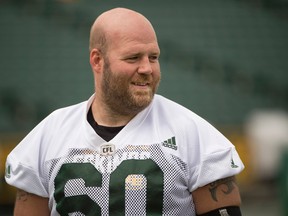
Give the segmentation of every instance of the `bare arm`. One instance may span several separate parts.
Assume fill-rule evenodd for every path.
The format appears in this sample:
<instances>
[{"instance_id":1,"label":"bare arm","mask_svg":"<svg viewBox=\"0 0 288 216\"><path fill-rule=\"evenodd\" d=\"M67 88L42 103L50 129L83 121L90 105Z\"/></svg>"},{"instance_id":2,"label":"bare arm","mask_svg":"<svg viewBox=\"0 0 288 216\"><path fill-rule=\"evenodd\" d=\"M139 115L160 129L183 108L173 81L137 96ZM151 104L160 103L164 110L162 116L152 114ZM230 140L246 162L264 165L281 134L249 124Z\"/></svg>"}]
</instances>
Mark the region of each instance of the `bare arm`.
<instances>
[{"instance_id":1,"label":"bare arm","mask_svg":"<svg viewBox=\"0 0 288 216\"><path fill-rule=\"evenodd\" d=\"M240 206L241 202L240 193L239 194L239 189L235 181L235 177L233 176L231 177L230 177L218 180L200 188L199 188L192 192L192 194L196 210L196 213L199 215L219 208L229 206Z\"/></svg>"},{"instance_id":2,"label":"bare arm","mask_svg":"<svg viewBox=\"0 0 288 216\"><path fill-rule=\"evenodd\" d=\"M50 215L50 211L48 205L48 198L44 198L27 192L22 190L17 190L15 205L14 210L14 216L28 216L26 215L33 216L40 216L38 215L44 216L48 216Z\"/></svg>"}]
</instances>

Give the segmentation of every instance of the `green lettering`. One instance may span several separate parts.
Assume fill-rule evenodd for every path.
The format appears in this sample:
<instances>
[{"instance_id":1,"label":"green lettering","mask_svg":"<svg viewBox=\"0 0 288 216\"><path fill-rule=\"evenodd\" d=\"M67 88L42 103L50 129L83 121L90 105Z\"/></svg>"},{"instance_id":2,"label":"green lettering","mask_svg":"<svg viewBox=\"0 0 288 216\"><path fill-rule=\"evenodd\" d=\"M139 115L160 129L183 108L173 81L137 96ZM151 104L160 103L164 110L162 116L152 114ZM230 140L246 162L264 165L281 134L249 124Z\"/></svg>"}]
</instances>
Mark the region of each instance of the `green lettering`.
<instances>
[{"instance_id":1,"label":"green lettering","mask_svg":"<svg viewBox=\"0 0 288 216\"><path fill-rule=\"evenodd\" d=\"M142 202L135 203L129 208L136 209L138 204L146 206L145 211L146 215L161 215L163 206L163 185L164 179L162 171L156 163L150 159L140 160L131 159L124 161L110 174L109 193L109 215L125 215L125 211L127 207L127 199L126 194L132 194L131 200L133 201L133 193L145 192ZM68 216L69 213L80 212L88 216L97 215L101 215L101 207L87 195L65 196L65 187L70 180L80 179L85 182L85 187L102 187L102 175L91 163L71 163L67 164L63 164L58 173L55 179L55 190L54 197L57 204L56 207L58 214ZM143 203L145 199L147 203Z\"/></svg>"},{"instance_id":2,"label":"green lettering","mask_svg":"<svg viewBox=\"0 0 288 216\"><path fill-rule=\"evenodd\" d=\"M97 215L101 215L101 210L99 206L92 200L86 195L80 195L68 197L65 197L64 190L67 182L72 179L84 179L86 187L101 186L102 181L102 177L101 175L92 164L88 163L72 163L68 164L63 164L59 171L59 172L55 179L55 190L54 197L57 204L56 208L60 215L68 216L68 213L80 212L88 216Z\"/></svg>"}]
</instances>

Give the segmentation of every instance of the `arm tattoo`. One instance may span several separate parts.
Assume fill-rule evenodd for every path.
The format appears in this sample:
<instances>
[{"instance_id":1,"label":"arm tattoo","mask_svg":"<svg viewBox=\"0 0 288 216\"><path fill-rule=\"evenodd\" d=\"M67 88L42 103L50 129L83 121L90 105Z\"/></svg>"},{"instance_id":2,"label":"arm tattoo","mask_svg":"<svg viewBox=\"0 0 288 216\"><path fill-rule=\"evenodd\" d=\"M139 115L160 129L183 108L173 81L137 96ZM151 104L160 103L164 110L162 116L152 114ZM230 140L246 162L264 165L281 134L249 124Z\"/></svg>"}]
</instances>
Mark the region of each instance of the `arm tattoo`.
<instances>
[{"instance_id":1,"label":"arm tattoo","mask_svg":"<svg viewBox=\"0 0 288 216\"><path fill-rule=\"evenodd\" d=\"M226 188L226 190L222 189L220 190L225 194L230 194L233 190L235 188L234 183L234 177L229 177L227 178L221 179L214 182L210 183L210 187L209 190L211 194L212 199L216 201L216 202L218 201L217 196L217 190L220 186L224 185Z\"/></svg>"},{"instance_id":2,"label":"arm tattoo","mask_svg":"<svg viewBox=\"0 0 288 216\"><path fill-rule=\"evenodd\" d=\"M23 201L23 202L27 201L27 200L31 194L27 192L22 190L18 190L16 197L17 200L19 201Z\"/></svg>"}]
</instances>

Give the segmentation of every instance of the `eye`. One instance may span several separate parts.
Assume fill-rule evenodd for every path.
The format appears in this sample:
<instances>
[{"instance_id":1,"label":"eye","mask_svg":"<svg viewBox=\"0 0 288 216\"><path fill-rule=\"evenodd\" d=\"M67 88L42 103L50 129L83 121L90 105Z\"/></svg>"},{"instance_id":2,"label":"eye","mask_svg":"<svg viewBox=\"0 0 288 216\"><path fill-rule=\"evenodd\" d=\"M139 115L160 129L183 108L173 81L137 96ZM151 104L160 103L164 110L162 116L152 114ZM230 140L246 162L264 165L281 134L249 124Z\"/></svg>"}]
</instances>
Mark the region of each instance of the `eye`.
<instances>
[{"instance_id":1,"label":"eye","mask_svg":"<svg viewBox=\"0 0 288 216\"><path fill-rule=\"evenodd\" d=\"M128 62L133 62L137 61L139 57L137 56L131 56L124 59Z\"/></svg>"},{"instance_id":2,"label":"eye","mask_svg":"<svg viewBox=\"0 0 288 216\"><path fill-rule=\"evenodd\" d=\"M150 61L153 62L158 61L159 57L159 55L152 55L150 56L149 57Z\"/></svg>"},{"instance_id":3,"label":"eye","mask_svg":"<svg viewBox=\"0 0 288 216\"><path fill-rule=\"evenodd\" d=\"M134 57L130 57L127 59L134 60L138 59L138 56L132 56Z\"/></svg>"}]
</instances>

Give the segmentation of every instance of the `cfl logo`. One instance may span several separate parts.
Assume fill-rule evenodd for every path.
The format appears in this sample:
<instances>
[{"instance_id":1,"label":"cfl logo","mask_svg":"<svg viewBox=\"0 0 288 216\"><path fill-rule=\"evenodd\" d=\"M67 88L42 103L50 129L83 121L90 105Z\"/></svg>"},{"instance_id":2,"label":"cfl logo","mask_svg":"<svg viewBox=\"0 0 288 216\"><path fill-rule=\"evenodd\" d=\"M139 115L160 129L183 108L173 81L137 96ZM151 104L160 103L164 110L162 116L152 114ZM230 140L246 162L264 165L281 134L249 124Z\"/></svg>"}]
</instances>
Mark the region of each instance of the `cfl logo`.
<instances>
[{"instance_id":1,"label":"cfl logo","mask_svg":"<svg viewBox=\"0 0 288 216\"><path fill-rule=\"evenodd\" d=\"M100 154L104 156L107 156L115 154L115 146L114 144L106 143L104 145L103 143L100 147Z\"/></svg>"}]
</instances>

